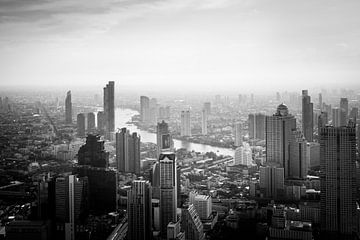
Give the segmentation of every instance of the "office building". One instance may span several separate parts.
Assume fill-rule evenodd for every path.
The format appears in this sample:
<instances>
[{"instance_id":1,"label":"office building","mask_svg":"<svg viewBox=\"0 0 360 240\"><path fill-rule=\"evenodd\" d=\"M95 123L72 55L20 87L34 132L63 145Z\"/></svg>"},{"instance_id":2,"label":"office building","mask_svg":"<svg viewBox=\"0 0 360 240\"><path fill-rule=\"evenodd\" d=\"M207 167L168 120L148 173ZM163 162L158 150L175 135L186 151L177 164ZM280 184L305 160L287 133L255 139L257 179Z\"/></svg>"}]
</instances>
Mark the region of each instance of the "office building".
<instances>
[{"instance_id":1,"label":"office building","mask_svg":"<svg viewBox=\"0 0 360 240\"><path fill-rule=\"evenodd\" d=\"M94 167L103 168L105 168L109 166L109 153L105 151L104 142L99 138L101 137L97 135L93 135L89 134L86 139L86 144L80 147L79 151L78 152L78 164L81 165L86 165Z\"/></svg>"},{"instance_id":2,"label":"office building","mask_svg":"<svg viewBox=\"0 0 360 240\"><path fill-rule=\"evenodd\" d=\"M260 167L260 191L263 196L267 198L272 198L276 199L280 198L284 196L284 168L280 168L273 166L268 166L264 167Z\"/></svg>"},{"instance_id":3,"label":"office building","mask_svg":"<svg viewBox=\"0 0 360 240\"><path fill-rule=\"evenodd\" d=\"M127 239L138 240L149 240L153 239L152 236L152 204L151 197L152 199L151 186L148 181L140 180L133 181L131 190L128 191L127 196L127 206L128 222L128 226Z\"/></svg>"},{"instance_id":4,"label":"office building","mask_svg":"<svg viewBox=\"0 0 360 240\"><path fill-rule=\"evenodd\" d=\"M290 139L289 148L290 157L289 162L289 171L288 169L289 174L288 177L291 178L303 179L306 178L308 169L307 158L307 152L308 148L307 146L307 142L305 138L300 131L293 131L293 132Z\"/></svg>"},{"instance_id":5,"label":"office building","mask_svg":"<svg viewBox=\"0 0 360 240\"><path fill-rule=\"evenodd\" d=\"M191 128L190 115L190 111L188 110L186 111L182 111L181 114L181 136L191 136Z\"/></svg>"},{"instance_id":6,"label":"office building","mask_svg":"<svg viewBox=\"0 0 360 240\"><path fill-rule=\"evenodd\" d=\"M181 221L181 228L185 233L185 238L188 240L201 240L205 239L205 237L203 229L203 225L197 212L193 204L188 204L190 205L187 205L182 208Z\"/></svg>"},{"instance_id":7,"label":"office building","mask_svg":"<svg viewBox=\"0 0 360 240\"><path fill-rule=\"evenodd\" d=\"M322 110L323 106L323 102L322 95L323 94L319 93L319 96L318 101L319 99L318 107L320 110L321 112L323 109Z\"/></svg>"},{"instance_id":8,"label":"office building","mask_svg":"<svg viewBox=\"0 0 360 240\"><path fill-rule=\"evenodd\" d=\"M341 98L340 101L340 126L346 126L348 121L348 99L346 98Z\"/></svg>"},{"instance_id":9,"label":"office building","mask_svg":"<svg viewBox=\"0 0 360 240\"><path fill-rule=\"evenodd\" d=\"M249 114L248 120L249 136L250 139L256 139L265 140L265 121L266 117L264 114L260 113L255 113L257 114Z\"/></svg>"},{"instance_id":10,"label":"office building","mask_svg":"<svg viewBox=\"0 0 360 240\"><path fill-rule=\"evenodd\" d=\"M202 129L202 135L207 135L208 133L208 117L207 112L204 108L202 111L202 125L201 123Z\"/></svg>"},{"instance_id":11,"label":"office building","mask_svg":"<svg viewBox=\"0 0 360 240\"><path fill-rule=\"evenodd\" d=\"M45 221L37 221L21 220L17 220L9 223L5 226L6 240L18 240L22 239L31 240L46 240L50 239L49 231L49 227L46 223Z\"/></svg>"},{"instance_id":12,"label":"office building","mask_svg":"<svg viewBox=\"0 0 360 240\"><path fill-rule=\"evenodd\" d=\"M170 134L168 124L164 121L157 123L157 156L159 156L162 151L171 151L173 147L173 141Z\"/></svg>"},{"instance_id":13,"label":"office building","mask_svg":"<svg viewBox=\"0 0 360 240\"><path fill-rule=\"evenodd\" d=\"M115 95L114 90L114 81L109 81L105 88L104 89L104 116L105 122L104 120L105 126L105 139L110 140L111 140L112 133L115 131L115 106L114 99Z\"/></svg>"},{"instance_id":14,"label":"office building","mask_svg":"<svg viewBox=\"0 0 360 240\"><path fill-rule=\"evenodd\" d=\"M166 233L164 238L168 240L185 240L185 233L183 232L181 232L181 225L180 221L176 221L178 222L170 222L167 226L167 233Z\"/></svg>"},{"instance_id":15,"label":"office building","mask_svg":"<svg viewBox=\"0 0 360 240\"><path fill-rule=\"evenodd\" d=\"M56 193L55 202L56 226L57 234L64 236L64 239L69 240L75 240L77 225L82 225L88 213L87 210L87 203L86 199L88 188L87 178L78 178L73 175L68 176L63 178L56 178L55 187L55 195Z\"/></svg>"},{"instance_id":16,"label":"office building","mask_svg":"<svg viewBox=\"0 0 360 240\"><path fill-rule=\"evenodd\" d=\"M289 145L291 136L293 130L296 130L296 121L295 117L288 113L288 109L286 105L280 104L277 109L277 112L272 116L266 116L266 159L267 163L275 163L284 169L285 178L287 178L289 173Z\"/></svg>"},{"instance_id":17,"label":"office building","mask_svg":"<svg viewBox=\"0 0 360 240\"><path fill-rule=\"evenodd\" d=\"M234 131L235 129L234 133L235 137L234 146L238 147L241 146L242 146L243 142L243 135L242 124L239 122L238 122L234 124Z\"/></svg>"},{"instance_id":18,"label":"office building","mask_svg":"<svg viewBox=\"0 0 360 240\"><path fill-rule=\"evenodd\" d=\"M205 102L204 105L203 109L204 109L207 115L207 116L211 115L211 103L209 102Z\"/></svg>"},{"instance_id":19,"label":"office building","mask_svg":"<svg viewBox=\"0 0 360 240\"><path fill-rule=\"evenodd\" d=\"M307 149L306 153L307 155L307 164L310 168L315 167L319 167L320 165L320 144L317 142L309 142L311 143L307 143Z\"/></svg>"},{"instance_id":20,"label":"office building","mask_svg":"<svg viewBox=\"0 0 360 240\"><path fill-rule=\"evenodd\" d=\"M79 113L77 116L77 136L80 137L85 137L85 115L83 113Z\"/></svg>"},{"instance_id":21,"label":"office building","mask_svg":"<svg viewBox=\"0 0 360 240\"><path fill-rule=\"evenodd\" d=\"M164 238L167 233L167 227L170 222L177 222L176 212L177 206L177 183L176 170L177 172L175 154L172 152L164 152L159 155L160 189L160 227L161 234Z\"/></svg>"},{"instance_id":22,"label":"office building","mask_svg":"<svg viewBox=\"0 0 360 240\"><path fill-rule=\"evenodd\" d=\"M135 133L130 134L129 130L123 128L116 133L116 159L117 167L118 171L123 172L138 174L140 174L140 136Z\"/></svg>"},{"instance_id":23,"label":"office building","mask_svg":"<svg viewBox=\"0 0 360 240\"><path fill-rule=\"evenodd\" d=\"M341 119L340 115L341 117L341 112L340 108L332 108L332 125L335 127L340 127L341 125L341 120L340 117Z\"/></svg>"},{"instance_id":24,"label":"office building","mask_svg":"<svg viewBox=\"0 0 360 240\"><path fill-rule=\"evenodd\" d=\"M189 200L190 204L193 204L201 220L207 220L210 216L212 212L212 200L211 196L203 195L199 194L196 192L190 192L189 195Z\"/></svg>"},{"instance_id":25,"label":"office building","mask_svg":"<svg viewBox=\"0 0 360 240\"><path fill-rule=\"evenodd\" d=\"M105 115L103 111L99 111L98 113L97 111L97 128L99 132L103 134L103 133L105 129Z\"/></svg>"},{"instance_id":26,"label":"office building","mask_svg":"<svg viewBox=\"0 0 360 240\"><path fill-rule=\"evenodd\" d=\"M158 108L157 99L155 98L151 98L149 104L149 123L152 125L156 125L158 120Z\"/></svg>"},{"instance_id":27,"label":"office building","mask_svg":"<svg viewBox=\"0 0 360 240\"><path fill-rule=\"evenodd\" d=\"M312 142L313 140L313 103L311 102L311 98L308 94L308 90L303 90L302 93L302 128L304 135L305 139L309 142Z\"/></svg>"},{"instance_id":28,"label":"office building","mask_svg":"<svg viewBox=\"0 0 360 240\"><path fill-rule=\"evenodd\" d=\"M357 207L356 202L356 135L354 126L346 126L338 127L328 126L320 129L320 169L321 191L320 201L321 211L321 229L325 234L329 232L329 236L334 236L338 239L344 238L353 234L356 222L356 211Z\"/></svg>"},{"instance_id":29,"label":"office building","mask_svg":"<svg viewBox=\"0 0 360 240\"><path fill-rule=\"evenodd\" d=\"M152 166L151 173L151 177L152 193L153 194L152 198L155 199L160 199L160 163L158 162Z\"/></svg>"},{"instance_id":30,"label":"office building","mask_svg":"<svg viewBox=\"0 0 360 240\"><path fill-rule=\"evenodd\" d=\"M71 91L68 91L65 99L65 123L68 124L72 124L72 104L71 95Z\"/></svg>"},{"instance_id":31,"label":"office building","mask_svg":"<svg viewBox=\"0 0 360 240\"><path fill-rule=\"evenodd\" d=\"M325 127L328 123L328 113L326 112L321 112L318 118L318 131L319 131L321 127Z\"/></svg>"},{"instance_id":32,"label":"office building","mask_svg":"<svg viewBox=\"0 0 360 240\"><path fill-rule=\"evenodd\" d=\"M141 122L145 124L149 123L150 119L150 102L149 98L145 96L141 96L140 99L140 118Z\"/></svg>"},{"instance_id":33,"label":"office building","mask_svg":"<svg viewBox=\"0 0 360 240\"><path fill-rule=\"evenodd\" d=\"M92 112L91 112L87 114L87 129L88 133L92 133L95 129L95 114Z\"/></svg>"},{"instance_id":34,"label":"office building","mask_svg":"<svg viewBox=\"0 0 360 240\"><path fill-rule=\"evenodd\" d=\"M349 116L350 120L351 118L355 123L358 118L358 109L357 107L353 107L350 112Z\"/></svg>"},{"instance_id":35,"label":"office building","mask_svg":"<svg viewBox=\"0 0 360 240\"><path fill-rule=\"evenodd\" d=\"M244 143L243 146L236 148L235 152L234 161L234 165L244 165L249 166L253 165L252 152L250 145L248 143Z\"/></svg>"}]
</instances>

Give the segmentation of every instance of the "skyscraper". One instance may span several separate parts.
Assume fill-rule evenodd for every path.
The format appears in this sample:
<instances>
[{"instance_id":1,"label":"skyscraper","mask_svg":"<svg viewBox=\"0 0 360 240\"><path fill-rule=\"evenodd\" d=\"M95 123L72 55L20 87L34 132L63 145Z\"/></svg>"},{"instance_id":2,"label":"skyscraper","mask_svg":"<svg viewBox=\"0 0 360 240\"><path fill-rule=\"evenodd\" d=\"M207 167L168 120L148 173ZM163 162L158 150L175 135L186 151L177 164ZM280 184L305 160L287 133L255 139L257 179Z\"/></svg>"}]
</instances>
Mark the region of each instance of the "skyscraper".
<instances>
[{"instance_id":1,"label":"skyscraper","mask_svg":"<svg viewBox=\"0 0 360 240\"><path fill-rule=\"evenodd\" d=\"M105 128L105 138L109 140L111 140L111 135L115 130L115 115L114 94L114 81L109 81L105 88L104 89L104 116L105 122L104 120Z\"/></svg>"},{"instance_id":2,"label":"skyscraper","mask_svg":"<svg viewBox=\"0 0 360 240\"><path fill-rule=\"evenodd\" d=\"M147 124L149 122L150 118L150 101L148 97L146 96L141 96L140 99L140 118L142 123Z\"/></svg>"},{"instance_id":3,"label":"skyscraper","mask_svg":"<svg viewBox=\"0 0 360 240\"><path fill-rule=\"evenodd\" d=\"M149 104L149 122L151 125L155 125L157 124L158 116L158 108L157 99L155 98L151 98Z\"/></svg>"},{"instance_id":4,"label":"skyscraper","mask_svg":"<svg viewBox=\"0 0 360 240\"><path fill-rule=\"evenodd\" d=\"M104 132L105 124L105 115L103 111L99 111L97 114L97 128L100 133L103 133Z\"/></svg>"},{"instance_id":5,"label":"skyscraper","mask_svg":"<svg viewBox=\"0 0 360 240\"><path fill-rule=\"evenodd\" d=\"M176 164L175 154L172 152L164 152L159 155L160 181L160 228L161 234L164 238L167 234L167 227L170 222L177 222L176 216L177 200L177 193Z\"/></svg>"},{"instance_id":6,"label":"skyscraper","mask_svg":"<svg viewBox=\"0 0 360 240\"><path fill-rule=\"evenodd\" d=\"M243 145L243 141L242 124L239 122L238 122L234 124L235 132L235 138L234 145L238 147Z\"/></svg>"},{"instance_id":7,"label":"skyscraper","mask_svg":"<svg viewBox=\"0 0 360 240\"><path fill-rule=\"evenodd\" d=\"M203 109L206 111L207 116L209 116L211 113L211 103L209 102L205 102L204 105Z\"/></svg>"},{"instance_id":8,"label":"skyscraper","mask_svg":"<svg viewBox=\"0 0 360 240\"><path fill-rule=\"evenodd\" d=\"M117 167L118 171L139 174L140 172L140 136L137 135L137 133L130 134L129 130L123 128L116 133L116 157Z\"/></svg>"},{"instance_id":9,"label":"skyscraper","mask_svg":"<svg viewBox=\"0 0 360 240\"><path fill-rule=\"evenodd\" d=\"M257 113L255 114L249 114L248 120L249 134L250 139L254 139L254 138L262 140L265 140L265 115L261 113Z\"/></svg>"},{"instance_id":10,"label":"skyscraper","mask_svg":"<svg viewBox=\"0 0 360 240\"><path fill-rule=\"evenodd\" d=\"M348 99L346 98L341 98L340 101L340 126L346 126L348 121Z\"/></svg>"},{"instance_id":11,"label":"skyscraper","mask_svg":"<svg viewBox=\"0 0 360 240\"><path fill-rule=\"evenodd\" d=\"M359 111L357 107L353 107L350 112L349 116L350 120L351 118L355 123L358 118L358 111Z\"/></svg>"},{"instance_id":12,"label":"skyscraper","mask_svg":"<svg viewBox=\"0 0 360 240\"><path fill-rule=\"evenodd\" d=\"M321 127L325 127L328 123L328 113L326 112L321 112L318 118L318 130L319 132Z\"/></svg>"},{"instance_id":13,"label":"skyscraper","mask_svg":"<svg viewBox=\"0 0 360 240\"><path fill-rule=\"evenodd\" d=\"M193 204L200 218L200 219L205 220L209 218L212 212L212 199L210 196L204 195L199 194L195 192L190 192L189 195L189 200L190 204Z\"/></svg>"},{"instance_id":14,"label":"skyscraper","mask_svg":"<svg viewBox=\"0 0 360 240\"><path fill-rule=\"evenodd\" d=\"M109 166L109 153L105 151L104 142L105 141L100 140L100 136L96 135L93 135L89 134L86 139L86 144L80 147L79 151L78 152L78 164L81 165L87 165L92 167L105 168Z\"/></svg>"},{"instance_id":15,"label":"skyscraper","mask_svg":"<svg viewBox=\"0 0 360 240\"><path fill-rule=\"evenodd\" d=\"M71 91L68 91L67 94L65 101L65 123L67 124L71 124L72 122L72 104L71 95Z\"/></svg>"},{"instance_id":16,"label":"skyscraper","mask_svg":"<svg viewBox=\"0 0 360 240\"><path fill-rule=\"evenodd\" d=\"M353 234L356 221L356 168L355 164L356 160L356 135L354 126L346 126L338 127L328 126L320 129L320 159L321 201L321 230L326 233L329 233L339 239L343 237L342 235L349 235Z\"/></svg>"},{"instance_id":17,"label":"skyscraper","mask_svg":"<svg viewBox=\"0 0 360 240\"><path fill-rule=\"evenodd\" d=\"M95 114L93 112L89 112L87 115L87 129L88 133L90 133L94 131L95 129Z\"/></svg>"},{"instance_id":18,"label":"skyscraper","mask_svg":"<svg viewBox=\"0 0 360 240\"><path fill-rule=\"evenodd\" d=\"M85 137L85 115L83 113L79 113L77 116L77 136L80 137Z\"/></svg>"},{"instance_id":19,"label":"skyscraper","mask_svg":"<svg viewBox=\"0 0 360 240\"><path fill-rule=\"evenodd\" d=\"M306 140L300 131L293 131L293 132L290 139L289 148L290 157L289 162L289 171L288 169L289 174L288 176L289 178L293 178L304 179L307 175L308 168L307 159L307 142Z\"/></svg>"},{"instance_id":20,"label":"skyscraper","mask_svg":"<svg viewBox=\"0 0 360 240\"><path fill-rule=\"evenodd\" d=\"M152 204L151 200L152 196L150 183L148 181L140 180L133 181L131 190L128 191L127 196L127 204L128 224L128 228L127 239L138 240L152 240Z\"/></svg>"},{"instance_id":21,"label":"skyscraper","mask_svg":"<svg viewBox=\"0 0 360 240\"><path fill-rule=\"evenodd\" d=\"M285 178L287 178L289 173L289 146L291 135L293 130L296 130L296 121L295 117L288 113L288 109L286 105L280 104L277 108L277 112L272 116L266 116L266 159L268 163L276 163L280 165L280 167L284 168L285 174Z\"/></svg>"},{"instance_id":22,"label":"skyscraper","mask_svg":"<svg viewBox=\"0 0 360 240\"><path fill-rule=\"evenodd\" d=\"M202 125L201 123L202 129L202 135L207 135L208 133L208 117L207 112L204 108L202 111Z\"/></svg>"},{"instance_id":23,"label":"skyscraper","mask_svg":"<svg viewBox=\"0 0 360 240\"><path fill-rule=\"evenodd\" d=\"M318 97L319 102L319 106L317 107L321 110L319 111L322 111L323 103L322 97L322 93L319 93L319 99Z\"/></svg>"},{"instance_id":24,"label":"skyscraper","mask_svg":"<svg viewBox=\"0 0 360 240\"><path fill-rule=\"evenodd\" d=\"M235 152L234 161L235 165L239 165L239 164L248 166L252 165L253 161L252 156L252 151L250 146L248 143L244 143L244 145L237 148L236 148Z\"/></svg>"},{"instance_id":25,"label":"skyscraper","mask_svg":"<svg viewBox=\"0 0 360 240\"><path fill-rule=\"evenodd\" d=\"M191 136L191 128L190 115L190 111L188 110L186 111L182 111L181 114L181 136Z\"/></svg>"},{"instance_id":26,"label":"skyscraper","mask_svg":"<svg viewBox=\"0 0 360 240\"><path fill-rule=\"evenodd\" d=\"M340 127L341 125L340 119L341 113L341 112L340 108L336 108L336 107L332 109L332 125L335 127Z\"/></svg>"},{"instance_id":27,"label":"skyscraper","mask_svg":"<svg viewBox=\"0 0 360 240\"><path fill-rule=\"evenodd\" d=\"M181 221L181 228L184 230L185 234L185 238L188 240L203 240L205 237L203 230L203 225L197 212L193 204L188 204L190 205L187 205L182 208Z\"/></svg>"},{"instance_id":28,"label":"skyscraper","mask_svg":"<svg viewBox=\"0 0 360 240\"><path fill-rule=\"evenodd\" d=\"M308 92L307 90L303 90L302 93L302 127L304 134L305 138L308 142L312 142L313 140L313 103L311 103L311 98L308 94Z\"/></svg>"},{"instance_id":29,"label":"skyscraper","mask_svg":"<svg viewBox=\"0 0 360 240\"><path fill-rule=\"evenodd\" d=\"M168 124L164 121L157 123L157 156L159 156L162 151L171 151L173 147L173 143L169 130Z\"/></svg>"},{"instance_id":30,"label":"skyscraper","mask_svg":"<svg viewBox=\"0 0 360 240\"><path fill-rule=\"evenodd\" d=\"M280 198L284 193L284 168L280 168L273 166L268 166L264 167L260 167L260 190L264 197L271 198Z\"/></svg>"}]
</instances>

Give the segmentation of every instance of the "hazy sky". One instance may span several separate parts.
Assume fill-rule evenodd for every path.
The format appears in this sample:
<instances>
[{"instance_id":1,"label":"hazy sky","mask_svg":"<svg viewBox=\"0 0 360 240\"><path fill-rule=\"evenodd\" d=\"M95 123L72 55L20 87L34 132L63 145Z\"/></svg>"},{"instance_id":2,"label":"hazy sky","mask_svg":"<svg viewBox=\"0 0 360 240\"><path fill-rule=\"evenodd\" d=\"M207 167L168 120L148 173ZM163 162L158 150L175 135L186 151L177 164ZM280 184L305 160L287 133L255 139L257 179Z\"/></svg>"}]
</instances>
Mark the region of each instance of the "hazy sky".
<instances>
[{"instance_id":1,"label":"hazy sky","mask_svg":"<svg viewBox=\"0 0 360 240\"><path fill-rule=\"evenodd\" d=\"M360 0L100 0L0 0L0 85L52 85L56 86L85 85L103 86L108 80L114 80L118 86L185 86L198 89L202 87L207 88L256 89L273 89L298 86L302 88L323 86L325 82L333 83L338 82L345 86L360 84Z\"/></svg>"}]
</instances>

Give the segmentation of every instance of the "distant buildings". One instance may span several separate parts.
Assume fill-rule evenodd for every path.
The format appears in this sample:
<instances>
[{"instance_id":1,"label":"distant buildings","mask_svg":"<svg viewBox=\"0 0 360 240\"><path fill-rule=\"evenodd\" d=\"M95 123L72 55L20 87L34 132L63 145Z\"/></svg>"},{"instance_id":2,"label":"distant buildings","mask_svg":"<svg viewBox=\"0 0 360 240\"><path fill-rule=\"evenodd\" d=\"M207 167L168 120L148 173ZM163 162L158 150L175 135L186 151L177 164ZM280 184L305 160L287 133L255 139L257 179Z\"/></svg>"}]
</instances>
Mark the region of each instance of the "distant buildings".
<instances>
[{"instance_id":1,"label":"distant buildings","mask_svg":"<svg viewBox=\"0 0 360 240\"><path fill-rule=\"evenodd\" d=\"M190 115L190 111L188 110L186 111L181 111L181 136L191 136L191 128Z\"/></svg>"},{"instance_id":2,"label":"distant buildings","mask_svg":"<svg viewBox=\"0 0 360 240\"><path fill-rule=\"evenodd\" d=\"M326 112L321 112L318 118L318 131L319 131L321 127L325 127L328 123L328 113Z\"/></svg>"},{"instance_id":3,"label":"distant buildings","mask_svg":"<svg viewBox=\"0 0 360 240\"><path fill-rule=\"evenodd\" d=\"M135 180L132 184L132 188L128 191L127 198L128 229L127 239L138 240L149 240L153 239L152 226L152 204L151 200L152 196L150 183L148 181L140 180Z\"/></svg>"},{"instance_id":4,"label":"distant buildings","mask_svg":"<svg viewBox=\"0 0 360 240\"><path fill-rule=\"evenodd\" d=\"M293 132L290 139L289 148L289 155L290 153L289 164L288 177L291 178L295 178L302 179L306 178L308 170L307 156L308 146L307 148L307 143L308 143L300 131L293 131Z\"/></svg>"},{"instance_id":5,"label":"distant buildings","mask_svg":"<svg viewBox=\"0 0 360 240\"><path fill-rule=\"evenodd\" d=\"M302 93L302 127L305 139L309 142L312 142L313 140L313 103L311 102L311 98L308 94L308 90L303 90Z\"/></svg>"},{"instance_id":6,"label":"distant buildings","mask_svg":"<svg viewBox=\"0 0 360 240\"><path fill-rule=\"evenodd\" d=\"M168 124L164 121L157 123L157 134L156 132L157 138L157 156L159 156L162 151L171 151L173 147L173 143L169 130Z\"/></svg>"},{"instance_id":7,"label":"distant buildings","mask_svg":"<svg viewBox=\"0 0 360 240\"><path fill-rule=\"evenodd\" d=\"M341 112L340 108L333 108L332 111L332 125L335 127L340 127L341 125Z\"/></svg>"},{"instance_id":8,"label":"distant buildings","mask_svg":"<svg viewBox=\"0 0 360 240\"><path fill-rule=\"evenodd\" d=\"M320 177L321 183L321 230L338 239L349 236L354 232L356 221L356 211L357 207L356 202L356 168L355 164L356 160L356 138L355 127L348 126L337 127L330 126L320 129L320 167L321 173Z\"/></svg>"},{"instance_id":9,"label":"distant buildings","mask_svg":"<svg viewBox=\"0 0 360 240\"><path fill-rule=\"evenodd\" d=\"M80 137L85 137L85 115L83 113L79 113L77 116L77 136Z\"/></svg>"},{"instance_id":10,"label":"distant buildings","mask_svg":"<svg viewBox=\"0 0 360 240\"><path fill-rule=\"evenodd\" d=\"M202 131L202 135L207 135L208 133L208 115L206 110L204 108L202 111L202 119L201 117L202 121L201 127Z\"/></svg>"},{"instance_id":11,"label":"distant buildings","mask_svg":"<svg viewBox=\"0 0 360 240\"><path fill-rule=\"evenodd\" d=\"M104 111L100 111L98 112L97 113L97 128L99 132L99 133L103 134L105 129L105 116Z\"/></svg>"},{"instance_id":12,"label":"distant buildings","mask_svg":"<svg viewBox=\"0 0 360 240\"><path fill-rule=\"evenodd\" d=\"M115 130L115 115L114 90L114 81L109 81L109 82L104 89L104 115L105 135L105 139L110 140L111 140L111 135Z\"/></svg>"},{"instance_id":13,"label":"distant buildings","mask_svg":"<svg viewBox=\"0 0 360 240\"><path fill-rule=\"evenodd\" d=\"M235 132L235 139L234 144L237 148L238 147L242 146L243 142L243 137L242 124L239 122L238 122L234 124Z\"/></svg>"},{"instance_id":14,"label":"distant buildings","mask_svg":"<svg viewBox=\"0 0 360 240\"><path fill-rule=\"evenodd\" d=\"M149 123L152 125L156 125L158 120L158 108L157 99L155 98L151 98L149 104Z\"/></svg>"},{"instance_id":15,"label":"distant buildings","mask_svg":"<svg viewBox=\"0 0 360 240\"><path fill-rule=\"evenodd\" d=\"M95 129L95 114L93 112L89 112L87 115L87 129L88 133L92 133Z\"/></svg>"},{"instance_id":16,"label":"distant buildings","mask_svg":"<svg viewBox=\"0 0 360 240\"><path fill-rule=\"evenodd\" d=\"M147 124L150 120L150 101L148 97L146 96L141 96L140 99L140 119L142 123Z\"/></svg>"},{"instance_id":17,"label":"distant buildings","mask_svg":"<svg viewBox=\"0 0 360 240\"><path fill-rule=\"evenodd\" d=\"M341 98L340 101L340 126L346 126L348 121L348 99L346 98Z\"/></svg>"},{"instance_id":18,"label":"distant buildings","mask_svg":"<svg viewBox=\"0 0 360 240\"><path fill-rule=\"evenodd\" d=\"M277 112L272 116L266 116L266 159L267 163L275 163L284 169L285 178L287 178L289 174L289 145L293 129L296 130L296 121L295 117L288 113L288 109L286 105L280 104L277 108Z\"/></svg>"},{"instance_id":19,"label":"distant buildings","mask_svg":"<svg viewBox=\"0 0 360 240\"><path fill-rule=\"evenodd\" d=\"M207 116L211 115L211 103L209 102L205 102L204 105L203 109L204 109L207 115Z\"/></svg>"},{"instance_id":20,"label":"distant buildings","mask_svg":"<svg viewBox=\"0 0 360 240\"><path fill-rule=\"evenodd\" d=\"M265 140L265 115L260 113L255 113L257 114L249 114L248 118L249 134L250 139L256 139Z\"/></svg>"},{"instance_id":21,"label":"distant buildings","mask_svg":"<svg viewBox=\"0 0 360 240\"><path fill-rule=\"evenodd\" d=\"M65 123L68 124L72 124L72 104L71 95L71 91L68 91L65 99Z\"/></svg>"},{"instance_id":22,"label":"distant buildings","mask_svg":"<svg viewBox=\"0 0 360 240\"><path fill-rule=\"evenodd\" d=\"M139 174L140 172L140 136L137 135L137 133L130 134L129 130L123 128L116 133L116 159L117 167L118 171L123 172Z\"/></svg>"}]
</instances>

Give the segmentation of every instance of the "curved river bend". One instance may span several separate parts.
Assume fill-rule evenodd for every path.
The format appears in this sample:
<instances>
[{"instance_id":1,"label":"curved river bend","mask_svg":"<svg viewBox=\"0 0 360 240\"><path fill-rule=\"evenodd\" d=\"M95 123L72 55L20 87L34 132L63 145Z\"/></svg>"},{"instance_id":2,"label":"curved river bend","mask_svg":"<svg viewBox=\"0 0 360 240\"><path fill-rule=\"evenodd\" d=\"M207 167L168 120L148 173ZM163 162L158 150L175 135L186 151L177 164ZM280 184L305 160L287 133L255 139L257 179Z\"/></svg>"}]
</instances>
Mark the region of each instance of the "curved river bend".
<instances>
[{"instance_id":1,"label":"curved river bend","mask_svg":"<svg viewBox=\"0 0 360 240\"><path fill-rule=\"evenodd\" d=\"M147 142L156 143L156 134L143 130L139 129L136 125L127 123L131 121L134 115L139 114L136 110L117 108L115 110L115 129L125 127L132 132L137 132L141 137L141 142ZM174 139L174 146L176 149L183 148L187 149L188 151L205 152L214 152L220 155L227 155L234 156L234 150L229 148L216 147L204 144L193 143L186 141L178 140Z\"/></svg>"}]
</instances>

